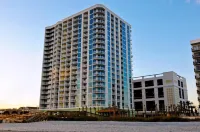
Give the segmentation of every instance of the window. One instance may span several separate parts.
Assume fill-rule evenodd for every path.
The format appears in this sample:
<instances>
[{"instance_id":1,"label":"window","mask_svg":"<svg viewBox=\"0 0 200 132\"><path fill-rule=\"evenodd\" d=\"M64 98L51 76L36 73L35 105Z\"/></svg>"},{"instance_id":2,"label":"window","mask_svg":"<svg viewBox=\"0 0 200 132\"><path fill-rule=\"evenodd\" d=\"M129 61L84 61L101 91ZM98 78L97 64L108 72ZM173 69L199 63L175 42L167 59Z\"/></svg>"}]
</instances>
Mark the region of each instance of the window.
<instances>
[{"instance_id":1,"label":"window","mask_svg":"<svg viewBox=\"0 0 200 132\"><path fill-rule=\"evenodd\" d=\"M134 90L134 99L142 99L142 90Z\"/></svg>"},{"instance_id":2,"label":"window","mask_svg":"<svg viewBox=\"0 0 200 132\"><path fill-rule=\"evenodd\" d=\"M134 88L138 88L142 87L142 82L134 82Z\"/></svg>"},{"instance_id":3,"label":"window","mask_svg":"<svg viewBox=\"0 0 200 132\"><path fill-rule=\"evenodd\" d=\"M184 90L182 88L182 97L184 100Z\"/></svg>"},{"instance_id":4,"label":"window","mask_svg":"<svg viewBox=\"0 0 200 132\"><path fill-rule=\"evenodd\" d=\"M154 84L153 80L148 80L150 81L145 81L145 87L155 86L154 85Z\"/></svg>"},{"instance_id":5,"label":"window","mask_svg":"<svg viewBox=\"0 0 200 132\"><path fill-rule=\"evenodd\" d=\"M147 100L149 98L154 98L155 96L154 92L154 88L150 88L152 89L146 89L145 91Z\"/></svg>"},{"instance_id":6,"label":"window","mask_svg":"<svg viewBox=\"0 0 200 132\"><path fill-rule=\"evenodd\" d=\"M158 98L163 98L164 97L164 93L163 88L158 88Z\"/></svg>"},{"instance_id":7,"label":"window","mask_svg":"<svg viewBox=\"0 0 200 132\"><path fill-rule=\"evenodd\" d=\"M155 111L155 101L146 101L146 110L149 111Z\"/></svg>"},{"instance_id":8,"label":"window","mask_svg":"<svg viewBox=\"0 0 200 132\"><path fill-rule=\"evenodd\" d=\"M142 101L140 102L135 102L134 104L136 112L137 111L143 111L143 105Z\"/></svg>"},{"instance_id":9,"label":"window","mask_svg":"<svg viewBox=\"0 0 200 132\"><path fill-rule=\"evenodd\" d=\"M179 97L182 98L181 93L181 89L179 87Z\"/></svg>"},{"instance_id":10,"label":"window","mask_svg":"<svg viewBox=\"0 0 200 132\"><path fill-rule=\"evenodd\" d=\"M159 100L159 111L164 111L165 109L165 107L164 100Z\"/></svg>"},{"instance_id":11,"label":"window","mask_svg":"<svg viewBox=\"0 0 200 132\"><path fill-rule=\"evenodd\" d=\"M178 80L178 86L180 86L180 80Z\"/></svg>"},{"instance_id":12,"label":"window","mask_svg":"<svg viewBox=\"0 0 200 132\"><path fill-rule=\"evenodd\" d=\"M183 87L183 82L181 82L181 87Z\"/></svg>"},{"instance_id":13,"label":"window","mask_svg":"<svg viewBox=\"0 0 200 132\"><path fill-rule=\"evenodd\" d=\"M157 81L157 85L163 85L163 80L162 79L158 79Z\"/></svg>"}]
</instances>

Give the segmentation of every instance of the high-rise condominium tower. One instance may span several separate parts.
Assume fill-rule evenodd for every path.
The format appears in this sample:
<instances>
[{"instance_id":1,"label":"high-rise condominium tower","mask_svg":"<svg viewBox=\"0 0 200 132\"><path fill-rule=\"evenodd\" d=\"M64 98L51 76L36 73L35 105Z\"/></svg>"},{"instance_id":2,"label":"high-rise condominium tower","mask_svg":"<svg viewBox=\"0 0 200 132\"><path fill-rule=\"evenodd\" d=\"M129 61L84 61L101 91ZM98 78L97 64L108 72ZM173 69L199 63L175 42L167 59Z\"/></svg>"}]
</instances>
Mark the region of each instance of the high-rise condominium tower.
<instances>
[{"instance_id":1,"label":"high-rise condominium tower","mask_svg":"<svg viewBox=\"0 0 200 132\"><path fill-rule=\"evenodd\" d=\"M91 7L69 17L58 22L52 26L46 27L45 32L44 52L43 61L41 86L40 101L40 109L73 109L83 107L102 107L117 106L120 108L132 108L133 104L131 77L131 26L117 15L104 6L99 4Z\"/></svg>"},{"instance_id":2,"label":"high-rise condominium tower","mask_svg":"<svg viewBox=\"0 0 200 132\"><path fill-rule=\"evenodd\" d=\"M199 102L200 105L200 39L196 39L198 40L192 40L191 43L192 47L193 59L194 69L196 82L197 90L198 98L197 98Z\"/></svg>"}]
</instances>

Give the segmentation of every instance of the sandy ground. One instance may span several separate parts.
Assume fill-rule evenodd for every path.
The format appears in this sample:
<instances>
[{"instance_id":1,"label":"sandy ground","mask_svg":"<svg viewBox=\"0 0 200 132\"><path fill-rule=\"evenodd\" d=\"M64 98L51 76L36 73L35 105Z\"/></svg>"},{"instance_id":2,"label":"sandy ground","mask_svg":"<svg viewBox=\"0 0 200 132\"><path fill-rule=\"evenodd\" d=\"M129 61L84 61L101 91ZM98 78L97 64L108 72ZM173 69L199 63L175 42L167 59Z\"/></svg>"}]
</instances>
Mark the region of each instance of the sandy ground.
<instances>
[{"instance_id":1,"label":"sandy ground","mask_svg":"<svg viewBox=\"0 0 200 132\"><path fill-rule=\"evenodd\" d=\"M4 123L0 124L0 132L8 132L8 131L12 132L16 131L37 132L200 132L200 122L111 122L113 121L108 122L102 121L104 122L88 122L78 121L80 122L72 121L49 121L47 122L25 123L24 124L20 123Z\"/></svg>"}]
</instances>

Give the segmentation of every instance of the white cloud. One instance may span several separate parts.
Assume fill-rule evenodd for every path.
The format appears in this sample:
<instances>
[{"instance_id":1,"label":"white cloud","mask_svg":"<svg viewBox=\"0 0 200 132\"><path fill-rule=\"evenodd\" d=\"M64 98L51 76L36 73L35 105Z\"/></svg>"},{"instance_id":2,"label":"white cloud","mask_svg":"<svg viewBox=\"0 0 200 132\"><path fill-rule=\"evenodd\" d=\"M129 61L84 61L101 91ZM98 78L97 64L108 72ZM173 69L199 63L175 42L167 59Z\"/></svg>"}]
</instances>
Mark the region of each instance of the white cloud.
<instances>
[{"instance_id":1,"label":"white cloud","mask_svg":"<svg viewBox=\"0 0 200 132\"><path fill-rule=\"evenodd\" d=\"M199 4L200 4L200 0L196 0L196 3Z\"/></svg>"},{"instance_id":2,"label":"white cloud","mask_svg":"<svg viewBox=\"0 0 200 132\"><path fill-rule=\"evenodd\" d=\"M190 3L192 1L190 0L186 0L186 3Z\"/></svg>"},{"instance_id":3,"label":"white cloud","mask_svg":"<svg viewBox=\"0 0 200 132\"><path fill-rule=\"evenodd\" d=\"M196 4L200 4L200 0L185 0L186 4L187 3L195 2Z\"/></svg>"}]
</instances>

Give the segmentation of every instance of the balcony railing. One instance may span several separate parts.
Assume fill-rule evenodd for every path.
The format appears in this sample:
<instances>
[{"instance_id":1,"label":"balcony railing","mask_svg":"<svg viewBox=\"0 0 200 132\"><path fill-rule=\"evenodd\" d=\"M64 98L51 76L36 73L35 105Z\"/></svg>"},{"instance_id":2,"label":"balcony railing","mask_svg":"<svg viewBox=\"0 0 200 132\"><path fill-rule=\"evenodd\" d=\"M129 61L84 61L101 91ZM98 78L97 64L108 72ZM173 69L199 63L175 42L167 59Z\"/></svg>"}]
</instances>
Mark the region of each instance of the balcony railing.
<instances>
[{"instance_id":1,"label":"balcony railing","mask_svg":"<svg viewBox=\"0 0 200 132\"><path fill-rule=\"evenodd\" d=\"M194 69L194 72L200 72L200 69Z\"/></svg>"},{"instance_id":2,"label":"balcony railing","mask_svg":"<svg viewBox=\"0 0 200 132\"><path fill-rule=\"evenodd\" d=\"M94 97L93 100L105 100L105 98L101 97Z\"/></svg>"},{"instance_id":3,"label":"balcony railing","mask_svg":"<svg viewBox=\"0 0 200 132\"><path fill-rule=\"evenodd\" d=\"M100 93L105 93L105 91L101 90L94 90L93 93L97 93L95 94Z\"/></svg>"},{"instance_id":4,"label":"balcony railing","mask_svg":"<svg viewBox=\"0 0 200 132\"><path fill-rule=\"evenodd\" d=\"M200 90L197 90L197 93L200 94Z\"/></svg>"}]
</instances>

